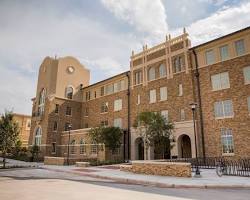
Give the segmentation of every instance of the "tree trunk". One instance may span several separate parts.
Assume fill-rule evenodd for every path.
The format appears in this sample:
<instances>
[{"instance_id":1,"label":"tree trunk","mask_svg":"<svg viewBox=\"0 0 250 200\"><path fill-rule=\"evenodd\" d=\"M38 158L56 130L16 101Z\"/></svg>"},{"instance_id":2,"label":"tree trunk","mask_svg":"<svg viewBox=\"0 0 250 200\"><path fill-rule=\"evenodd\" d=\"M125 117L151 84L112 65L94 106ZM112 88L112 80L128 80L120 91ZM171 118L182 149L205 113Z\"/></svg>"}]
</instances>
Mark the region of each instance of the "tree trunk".
<instances>
[{"instance_id":1,"label":"tree trunk","mask_svg":"<svg viewBox=\"0 0 250 200\"><path fill-rule=\"evenodd\" d=\"M4 150L3 155L3 167L5 170L6 164L6 154Z\"/></svg>"}]
</instances>

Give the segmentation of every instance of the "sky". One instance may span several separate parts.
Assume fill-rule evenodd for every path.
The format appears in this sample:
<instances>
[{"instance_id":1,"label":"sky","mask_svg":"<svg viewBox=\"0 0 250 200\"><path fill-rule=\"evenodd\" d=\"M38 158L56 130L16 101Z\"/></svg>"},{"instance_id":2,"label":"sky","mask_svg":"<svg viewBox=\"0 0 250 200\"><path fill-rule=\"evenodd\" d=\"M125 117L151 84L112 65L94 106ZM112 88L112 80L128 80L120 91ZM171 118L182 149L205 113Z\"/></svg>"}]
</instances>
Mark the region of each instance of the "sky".
<instances>
[{"instance_id":1,"label":"sky","mask_svg":"<svg viewBox=\"0 0 250 200\"><path fill-rule=\"evenodd\" d=\"M250 0L45 0L41 1L33 0L0 0L0 113L7 109L18 113L31 114L32 104L31 100L36 94L38 72L41 62L47 56L56 57L74 56L91 71L91 84L119 73L129 70L129 62L132 50L139 52L144 44L151 46L164 41L167 34L174 36L181 34L184 26L189 34L193 46L246 27L250 25Z\"/></svg>"}]
</instances>

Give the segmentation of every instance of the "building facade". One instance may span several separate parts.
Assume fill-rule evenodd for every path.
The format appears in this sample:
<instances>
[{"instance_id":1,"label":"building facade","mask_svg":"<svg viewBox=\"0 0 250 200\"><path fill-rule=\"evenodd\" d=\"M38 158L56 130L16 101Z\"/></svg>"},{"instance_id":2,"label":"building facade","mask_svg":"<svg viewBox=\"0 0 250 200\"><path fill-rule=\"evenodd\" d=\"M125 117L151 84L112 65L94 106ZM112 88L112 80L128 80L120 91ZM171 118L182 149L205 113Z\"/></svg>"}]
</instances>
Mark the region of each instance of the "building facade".
<instances>
[{"instance_id":1,"label":"building facade","mask_svg":"<svg viewBox=\"0 0 250 200\"><path fill-rule=\"evenodd\" d=\"M129 71L123 73L91 85L89 85L89 71L73 57L67 57L55 59L47 57L40 66L36 96L33 100L33 110L31 130L30 145L35 144L39 145L43 155L53 156L65 156L68 152L68 141L70 145L70 156L77 159L94 158L101 154L101 159L109 159L110 156L128 159L145 159L144 142L137 130L133 128L133 124L138 114L144 111L158 112L175 125L173 147L169 156L174 157L195 157L195 146L197 142L198 155L207 157L222 156L245 157L250 155L250 99L250 29L249 27L192 48L185 28L182 35L172 38L169 34L164 42L151 48L144 46L142 52L136 53L132 52ZM96 154L98 144L92 143L88 137L88 132L92 127L105 126L118 126L124 130L123 144L121 148L111 153L102 146L102 153ZM155 159L159 158L153 145L149 151L149 159ZM193 120L192 111L190 106L193 102L198 103ZM73 125L69 136L68 125ZM196 129L194 132L194 121Z\"/></svg>"}]
</instances>

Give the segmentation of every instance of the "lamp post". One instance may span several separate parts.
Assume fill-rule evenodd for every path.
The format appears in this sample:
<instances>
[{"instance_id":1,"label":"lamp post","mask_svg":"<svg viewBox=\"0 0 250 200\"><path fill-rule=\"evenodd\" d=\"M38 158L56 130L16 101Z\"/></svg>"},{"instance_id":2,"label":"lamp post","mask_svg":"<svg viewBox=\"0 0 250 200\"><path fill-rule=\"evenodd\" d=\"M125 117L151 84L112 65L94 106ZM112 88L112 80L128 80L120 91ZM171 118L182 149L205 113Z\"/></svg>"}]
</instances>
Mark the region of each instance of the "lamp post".
<instances>
[{"instance_id":1,"label":"lamp post","mask_svg":"<svg viewBox=\"0 0 250 200\"><path fill-rule=\"evenodd\" d=\"M199 168L198 164L197 149L197 142L196 129L195 116L195 112L197 107L197 103L193 102L195 103L191 103L190 105L192 110L193 122L194 133L195 143L195 148L196 164L195 177L201 177Z\"/></svg>"},{"instance_id":2,"label":"lamp post","mask_svg":"<svg viewBox=\"0 0 250 200\"><path fill-rule=\"evenodd\" d=\"M70 123L67 128L68 128L68 140L67 153L67 165L69 165L69 152L70 138L70 133L72 126Z\"/></svg>"}]
</instances>

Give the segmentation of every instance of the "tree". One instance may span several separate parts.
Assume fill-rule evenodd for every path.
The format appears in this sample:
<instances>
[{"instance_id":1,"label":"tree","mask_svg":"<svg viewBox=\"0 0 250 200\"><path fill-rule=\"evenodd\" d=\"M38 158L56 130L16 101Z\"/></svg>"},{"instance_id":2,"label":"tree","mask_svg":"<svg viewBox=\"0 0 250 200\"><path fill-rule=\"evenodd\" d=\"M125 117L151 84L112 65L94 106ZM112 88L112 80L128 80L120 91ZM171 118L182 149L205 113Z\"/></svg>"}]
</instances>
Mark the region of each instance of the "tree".
<instances>
[{"instance_id":1,"label":"tree","mask_svg":"<svg viewBox=\"0 0 250 200\"><path fill-rule=\"evenodd\" d=\"M38 155L40 151L39 146L35 144L31 147L30 151L31 155L31 162L33 162L33 161L38 159Z\"/></svg>"},{"instance_id":2,"label":"tree","mask_svg":"<svg viewBox=\"0 0 250 200\"><path fill-rule=\"evenodd\" d=\"M13 120L13 116L12 112L6 111L5 112L1 117L0 120L0 150L2 151L3 161L3 168L5 168L6 162L6 155L15 145L18 139L19 131L18 124Z\"/></svg>"},{"instance_id":3,"label":"tree","mask_svg":"<svg viewBox=\"0 0 250 200\"><path fill-rule=\"evenodd\" d=\"M162 151L165 151L166 144L172 136L172 132L174 128L173 124L167 121L166 120L161 114L152 112L141 112L137 117L135 121L134 126L139 132L139 133L143 139L145 147L146 155L146 161L148 158L148 153L149 147L153 145L155 142L159 144L161 144Z\"/></svg>"}]
</instances>

